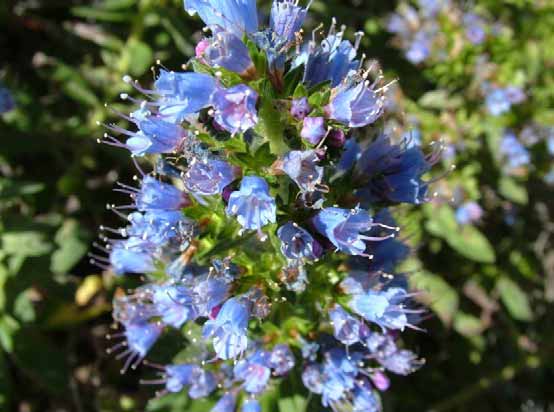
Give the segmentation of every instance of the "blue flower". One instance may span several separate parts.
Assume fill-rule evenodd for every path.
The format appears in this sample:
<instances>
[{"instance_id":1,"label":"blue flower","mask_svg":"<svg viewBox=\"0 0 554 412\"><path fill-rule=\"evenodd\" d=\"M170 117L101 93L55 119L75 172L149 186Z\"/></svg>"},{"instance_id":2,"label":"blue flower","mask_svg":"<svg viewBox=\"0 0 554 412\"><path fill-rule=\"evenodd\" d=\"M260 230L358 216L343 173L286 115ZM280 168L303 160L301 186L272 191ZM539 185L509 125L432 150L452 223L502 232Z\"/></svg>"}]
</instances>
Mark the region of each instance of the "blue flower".
<instances>
[{"instance_id":1,"label":"blue flower","mask_svg":"<svg viewBox=\"0 0 554 412\"><path fill-rule=\"evenodd\" d=\"M242 386L245 391L252 394L259 394L265 390L269 381L271 375L271 371L269 365L269 353L262 350L258 350L253 354L244 359L240 360L235 366L233 371L236 379L244 382Z\"/></svg>"},{"instance_id":2,"label":"blue flower","mask_svg":"<svg viewBox=\"0 0 554 412\"><path fill-rule=\"evenodd\" d=\"M127 218L131 224L124 231L127 236L139 238L146 243L151 244L153 248L164 246L179 235L178 229L181 224L185 224L189 222L180 211L173 211L159 210L155 209L145 213L135 212L131 213Z\"/></svg>"},{"instance_id":3,"label":"blue flower","mask_svg":"<svg viewBox=\"0 0 554 412\"><path fill-rule=\"evenodd\" d=\"M0 114L6 113L14 109L15 107L15 101L12 94L9 89L3 87L1 83L0 84Z\"/></svg>"},{"instance_id":4,"label":"blue flower","mask_svg":"<svg viewBox=\"0 0 554 412\"><path fill-rule=\"evenodd\" d=\"M193 371L190 388L188 394L191 399L197 399L207 397L210 393L216 389L217 385L216 378L212 372L206 371L203 368L197 367L193 369Z\"/></svg>"},{"instance_id":5,"label":"blue flower","mask_svg":"<svg viewBox=\"0 0 554 412\"><path fill-rule=\"evenodd\" d=\"M223 360L234 359L241 355L246 349L248 344L247 331L250 309L247 303L237 298L231 298L224 303L215 320L210 320L205 323L203 330L203 336L207 338L213 338L213 343L214 349L218 357Z\"/></svg>"},{"instance_id":6,"label":"blue flower","mask_svg":"<svg viewBox=\"0 0 554 412\"><path fill-rule=\"evenodd\" d=\"M320 257L322 252L321 247L317 241L313 238L311 234L297 224L292 222L289 222L278 229L277 234L281 242L281 250L284 256L290 259L305 259L314 260Z\"/></svg>"},{"instance_id":7,"label":"blue flower","mask_svg":"<svg viewBox=\"0 0 554 412\"><path fill-rule=\"evenodd\" d=\"M296 35L300 30L307 15L307 8L298 7L298 1L294 0L274 0L272 6L270 16L270 27L273 33L280 38L282 42L287 43L294 42Z\"/></svg>"},{"instance_id":8,"label":"blue flower","mask_svg":"<svg viewBox=\"0 0 554 412\"><path fill-rule=\"evenodd\" d=\"M383 113L385 100L384 97L374 90L375 84L371 84L367 81L359 81L351 79L340 84L337 88L333 89L330 104L325 108L330 118L346 125L357 128L366 126L375 122Z\"/></svg>"},{"instance_id":9,"label":"blue flower","mask_svg":"<svg viewBox=\"0 0 554 412\"><path fill-rule=\"evenodd\" d=\"M166 384L166 391L173 393L177 393L181 392L184 387L190 385L192 378L193 370L198 366L193 364L174 364L165 366Z\"/></svg>"},{"instance_id":10,"label":"blue flower","mask_svg":"<svg viewBox=\"0 0 554 412\"><path fill-rule=\"evenodd\" d=\"M485 40L486 36L485 25L485 21L479 16L473 13L465 13L463 17L463 22L465 26L466 31L466 35L468 39L472 44L477 45L481 44Z\"/></svg>"},{"instance_id":11,"label":"blue flower","mask_svg":"<svg viewBox=\"0 0 554 412\"><path fill-rule=\"evenodd\" d=\"M431 50L431 45L433 38L431 34L425 31L420 31L415 34L406 52L406 57L410 62L414 64L418 64L422 62L430 56Z\"/></svg>"},{"instance_id":12,"label":"blue flower","mask_svg":"<svg viewBox=\"0 0 554 412\"><path fill-rule=\"evenodd\" d=\"M193 159L189 168L184 177L185 188L194 195L199 196L208 196L221 194L224 188L233 182L237 176L237 168L235 168L225 161L213 158L202 160Z\"/></svg>"},{"instance_id":13,"label":"blue flower","mask_svg":"<svg viewBox=\"0 0 554 412\"><path fill-rule=\"evenodd\" d=\"M197 112L211 105L212 96L216 89L216 80L211 76L206 74L190 72L169 72L161 69L159 76L154 85L154 93L160 96L157 103L159 112L163 119L177 124L182 122L186 116Z\"/></svg>"},{"instance_id":14,"label":"blue flower","mask_svg":"<svg viewBox=\"0 0 554 412\"><path fill-rule=\"evenodd\" d=\"M530 155L526 148L520 143L516 135L511 130L507 130L502 137L500 144L499 152L504 161L508 173L513 173L529 165L531 160Z\"/></svg>"},{"instance_id":15,"label":"blue flower","mask_svg":"<svg viewBox=\"0 0 554 412\"><path fill-rule=\"evenodd\" d=\"M436 156L426 157L418 146L406 148L401 145L392 145L388 136L380 135L362 154L356 165L357 174L364 180L365 187L357 192L358 197L366 203L384 202L397 203L408 203L419 204L425 201L429 182L422 181L421 176L430 170Z\"/></svg>"},{"instance_id":16,"label":"blue flower","mask_svg":"<svg viewBox=\"0 0 554 412\"><path fill-rule=\"evenodd\" d=\"M374 291L370 290L363 294L355 294L349 304L351 309L368 321L377 324L383 329L399 330L403 331L405 327L410 325L406 310L403 305L408 298L408 294L404 289L392 287L382 291Z\"/></svg>"},{"instance_id":17,"label":"blue flower","mask_svg":"<svg viewBox=\"0 0 554 412\"><path fill-rule=\"evenodd\" d=\"M234 392L228 392L223 395L218 401L214 407L212 408L210 412L235 412L235 410L237 399L237 394Z\"/></svg>"},{"instance_id":18,"label":"blue flower","mask_svg":"<svg viewBox=\"0 0 554 412\"><path fill-rule=\"evenodd\" d=\"M214 30L218 30L222 29L241 37L245 34L253 33L258 30L258 20L256 4L256 0L184 0L184 8L190 15L197 13L207 26Z\"/></svg>"},{"instance_id":19,"label":"blue flower","mask_svg":"<svg viewBox=\"0 0 554 412\"><path fill-rule=\"evenodd\" d=\"M256 103L258 99L258 94L251 88L243 84L239 84L228 89L218 89L213 97L214 113L214 118L218 125L227 131L232 134L243 133L256 125L258 121L258 117L256 107Z\"/></svg>"},{"instance_id":20,"label":"blue flower","mask_svg":"<svg viewBox=\"0 0 554 412\"><path fill-rule=\"evenodd\" d=\"M353 255L365 255L366 245L365 240L383 240L380 238L375 238L361 234L368 231L375 226L373 220L367 211L360 209L349 210L331 207L323 209L313 219L313 223L317 231L328 238L337 249L345 253Z\"/></svg>"},{"instance_id":21,"label":"blue flower","mask_svg":"<svg viewBox=\"0 0 554 412\"><path fill-rule=\"evenodd\" d=\"M378 362L386 369L396 374L405 376L414 372L422 366L426 362L423 360L418 358L416 354L408 350L399 350L382 357L377 358Z\"/></svg>"},{"instance_id":22,"label":"blue flower","mask_svg":"<svg viewBox=\"0 0 554 412\"><path fill-rule=\"evenodd\" d=\"M126 273L148 273L155 270L153 252L149 243L135 237L130 238L123 241L114 242L110 252L109 259L112 269L116 275L122 275Z\"/></svg>"},{"instance_id":23,"label":"blue flower","mask_svg":"<svg viewBox=\"0 0 554 412\"><path fill-rule=\"evenodd\" d=\"M126 341L127 350L126 350L115 357L119 359L127 357L125 364L122 370L123 373L131 365L133 369L142 361L159 337L162 331L162 327L158 324L145 321L137 321L124 324L125 329L124 334Z\"/></svg>"},{"instance_id":24,"label":"blue flower","mask_svg":"<svg viewBox=\"0 0 554 412\"><path fill-rule=\"evenodd\" d=\"M144 156L145 154L166 153L176 152L181 146L185 138L187 138L187 132L180 126L165 121L157 117L151 116L137 123L140 130L127 139L125 145L128 150L135 156Z\"/></svg>"},{"instance_id":25,"label":"blue flower","mask_svg":"<svg viewBox=\"0 0 554 412\"><path fill-rule=\"evenodd\" d=\"M255 176L244 176L239 191L234 191L230 196L226 212L230 216L236 216L237 220L242 227L247 230L257 230L262 238L261 228L270 223L275 223L276 217L276 203L269 193L269 187L266 181L262 178Z\"/></svg>"},{"instance_id":26,"label":"blue flower","mask_svg":"<svg viewBox=\"0 0 554 412\"><path fill-rule=\"evenodd\" d=\"M353 137L345 141L344 150L337 166L338 172L345 172L350 170L358 160L361 155L361 147Z\"/></svg>"},{"instance_id":27,"label":"blue flower","mask_svg":"<svg viewBox=\"0 0 554 412\"><path fill-rule=\"evenodd\" d=\"M489 112L491 114L494 116L498 116L509 111L511 107L511 104L507 97L506 93L504 89L493 89L486 97L486 105Z\"/></svg>"},{"instance_id":28,"label":"blue flower","mask_svg":"<svg viewBox=\"0 0 554 412\"><path fill-rule=\"evenodd\" d=\"M463 225L470 224L479 220L483 216L483 211L479 204L473 201L470 201L463 204L457 209L455 214L456 216L456 220L459 224Z\"/></svg>"},{"instance_id":29,"label":"blue flower","mask_svg":"<svg viewBox=\"0 0 554 412\"><path fill-rule=\"evenodd\" d=\"M322 404L327 407L338 401L345 399L356 384L356 377L358 374L358 363L362 359L358 353L353 353L349 355L341 348L335 348L325 353L325 359L323 365L324 377L322 391Z\"/></svg>"},{"instance_id":30,"label":"blue flower","mask_svg":"<svg viewBox=\"0 0 554 412\"><path fill-rule=\"evenodd\" d=\"M156 310L156 315L160 317L162 322L167 325L176 328L180 328L184 323L197 317L197 313L193 304L191 293L185 287L168 284L162 285L152 285L151 289L152 299L152 304Z\"/></svg>"},{"instance_id":31,"label":"blue flower","mask_svg":"<svg viewBox=\"0 0 554 412\"><path fill-rule=\"evenodd\" d=\"M323 378L324 380L323 371L323 367L319 364L309 364L304 370L302 374L302 380L305 387L313 393L317 394L321 394L323 391Z\"/></svg>"},{"instance_id":32,"label":"blue flower","mask_svg":"<svg viewBox=\"0 0 554 412\"><path fill-rule=\"evenodd\" d=\"M308 115L311 110L307 97L303 97L298 99L293 99L291 103L291 108L290 112L292 116L298 120L302 120Z\"/></svg>"},{"instance_id":33,"label":"blue flower","mask_svg":"<svg viewBox=\"0 0 554 412\"><path fill-rule=\"evenodd\" d=\"M245 78L254 78L256 74L256 70L250 57L248 49L241 39L234 34L229 32L217 32L211 40L209 46L204 50L203 57L213 68L222 67L228 70L239 74Z\"/></svg>"},{"instance_id":34,"label":"blue flower","mask_svg":"<svg viewBox=\"0 0 554 412\"><path fill-rule=\"evenodd\" d=\"M186 194L172 185L161 182L154 177L148 175L143 178L139 192L134 196L137 209L141 211L166 210L178 210L189 205L190 204L190 200Z\"/></svg>"},{"instance_id":35,"label":"blue flower","mask_svg":"<svg viewBox=\"0 0 554 412\"><path fill-rule=\"evenodd\" d=\"M303 127L300 134L303 139L309 143L313 145L317 145L326 134L325 123L325 119L322 117L305 117L303 121Z\"/></svg>"},{"instance_id":36,"label":"blue flower","mask_svg":"<svg viewBox=\"0 0 554 412\"><path fill-rule=\"evenodd\" d=\"M288 345L278 344L273 349L270 356L269 360L269 364L274 371L274 374L278 376L282 376L288 373L295 365L295 359L293 354Z\"/></svg>"},{"instance_id":37,"label":"blue flower","mask_svg":"<svg viewBox=\"0 0 554 412\"><path fill-rule=\"evenodd\" d=\"M228 296L230 287L229 282L224 280L225 279L211 277L209 275L203 280L198 282L193 289L195 297L194 303L195 305L195 310L198 312L199 316L207 317L211 317L212 311L218 307Z\"/></svg>"},{"instance_id":38,"label":"blue flower","mask_svg":"<svg viewBox=\"0 0 554 412\"><path fill-rule=\"evenodd\" d=\"M351 44L353 43L343 39L343 32L335 33L333 26L328 36L319 45L311 41L308 45L296 59L293 64L294 68L303 64L305 68L303 79L303 83L310 87L326 81L331 81L331 85L334 87L338 85L351 73L355 72L358 68L359 64L356 60L357 48L361 39L361 34L357 34L356 46Z\"/></svg>"},{"instance_id":39,"label":"blue flower","mask_svg":"<svg viewBox=\"0 0 554 412\"><path fill-rule=\"evenodd\" d=\"M380 403L371 385L367 379L362 379L358 382L353 394L353 407L352 412L380 412L381 410Z\"/></svg>"},{"instance_id":40,"label":"blue flower","mask_svg":"<svg viewBox=\"0 0 554 412\"><path fill-rule=\"evenodd\" d=\"M243 402L242 407L242 412L262 412L261 404L255 399L248 399Z\"/></svg>"},{"instance_id":41,"label":"blue flower","mask_svg":"<svg viewBox=\"0 0 554 412\"><path fill-rule=\"evenodd\" d=\"M360 340L360 331L361 323L347 312L339 305L337 305L329 311L329 317L334 329L334 335L337 340L346 345L352 345Z\"/></svg>"},{"instance_id":42,"label":"blue flower","mask_svg":"<svg viewBox=\"0 0 554 412\"><path fill-rule=\"evenodd\" d=\"M319 189L326 192L327 188L321 185L324 172L324 168L316 164L321 160L315 150L308 150L304 151L292 151L287 153L283 158L283 162L282 169L299 187L304 192L313 192Z\"/></svg>"}]
</instances>

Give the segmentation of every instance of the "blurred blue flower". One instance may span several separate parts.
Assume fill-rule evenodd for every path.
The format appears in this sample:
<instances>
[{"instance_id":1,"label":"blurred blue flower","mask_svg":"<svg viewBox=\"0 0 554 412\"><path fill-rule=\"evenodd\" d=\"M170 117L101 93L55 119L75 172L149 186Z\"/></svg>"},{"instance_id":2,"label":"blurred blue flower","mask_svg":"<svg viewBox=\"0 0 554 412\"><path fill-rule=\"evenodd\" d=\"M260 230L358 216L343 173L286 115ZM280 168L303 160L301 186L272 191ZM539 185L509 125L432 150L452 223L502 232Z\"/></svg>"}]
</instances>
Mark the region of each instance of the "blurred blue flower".
<instances>
[{"instance_id":1,"label":"blurred blue flower","mask_svg":"<svg viewBox=\"0 0 554 412\"><path fill-rule=\"evenodd\" d=\"M470 202L466 202L456 209L456 214L455 212L457 222L462 225L470 224L479 221L483 215L483 211L479 204L473 201L468 201Z\"/></svg>"},{"instance_id":2,"label":"blurred blue flower","mask_svg":"<svg viewBox=\"0 0 554 412\"><path fill-rule=\"evenodd\" d=\"M290 112L292 116L298 120L302 120L308 115L311 110L311 108L306 97L301 97L303 98L293 99L291 103L291 108Z\"/></svg>"},{"instance_id":3,"label":"blurred blue flower","mask_svg":"<svg viewBox=\"0 0 554 412\"><path fill-rule=\"evenodd\" d=\"M251 394L259 394L265 390L271 376L271 370L269 366L269 353L262 350L258 350L244 359L240 360L235 366L233 371L236 379L243 382L242 386L245 391Z\"/></svg>"},{"instance_id":4,"label":"blurred blue flower","mask_svg":"<svg viewBox=\"0 0 554 412\"><path fill-rule=\"evenodd\" d=\"M147 175L142 180L140 189L134 196L136 207L139 211L170 210L178 210L191 204L190 201L187 194L170 184L164 183L152 176Z\"/></svg>"},{"instance_id":5,"label":"blurred blue flower","mask_svg":"<svg viewBox=\"0 0 554 412\"><path fill-rule=\"evenodd\" d=\"M295 360L294 355L288 345L282 344L277 344L272 350L269 359L269 364L274 371L273 373L277 376L282 376L288 373L295 365Z\"/></svg>"},{"instance_id":6,"label":"blurred blue flower","mask_svg":"<svg viewBox=\"0 0 554 412\"><path fill-rule=\"evenodd\" d=\"M16 105L12 94L9 89L5 88L0 82L0 114L6 113L14 109Z\"/></svg>"},{"instance_id":7,"label":"blurred blue flower","mask_svg":"<svg viewBox=\"0 0 554 412\"><path fill-rule=\"evenodd\" d=\"M329 317L334 329L334 336L337 340L346 345L352 345L360 340L360 331L361 323L355 318L347 312L339 305L337 303L329 312Z\"/></svg>"}]
</instances>

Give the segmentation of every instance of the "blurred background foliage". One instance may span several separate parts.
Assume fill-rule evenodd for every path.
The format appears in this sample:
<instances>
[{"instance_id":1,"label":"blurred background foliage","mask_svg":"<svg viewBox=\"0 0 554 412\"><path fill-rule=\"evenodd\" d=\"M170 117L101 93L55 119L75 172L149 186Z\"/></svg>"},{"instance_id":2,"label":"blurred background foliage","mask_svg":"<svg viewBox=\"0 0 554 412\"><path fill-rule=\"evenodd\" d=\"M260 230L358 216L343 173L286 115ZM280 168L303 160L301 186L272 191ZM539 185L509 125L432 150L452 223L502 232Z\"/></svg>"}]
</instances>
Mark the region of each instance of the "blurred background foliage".
<instances>
[{"instance_id":1,"label":"blurred background foliage","mask_svg":"<svg viewBox=\"0 0 554 412\"><path fill-rule=\"evenodd\" d=\"M432 186L437 193L433 202L415 210L407 209L401 220L415 251L405 268L430 310L425 333L410 333L411 344L429 361L420 372L394 382L392 391L384 396L387 411L552 411L554 407L554 171L554 3L549 0L480 0L454 3L447 13L434 21L440 35L434 40L429 57L415 65L406 59L401 38L387 31L390 14L401 13L406 3L365 0L315 0L308 26L327 24L332 16L349 27L348 35L360 27L367 33L361 44L369 58L379 60L387 79L398 79L384 129L391 133L408 134L425 144L442 139L446 147L442 178ZM152 65L158 60L171 69L180 69L202 35L199 21L186 15L179 0L5 0L0 3L0 82L11 92L17 108L0 116L0 377L0 411L206 411L207 404L190 404L183 394L152 400L155 389L138 384L141 369L121 377L118 362L105 354L110 323L111 297L124 284L89 263L87 256L99 225L116 221L104 206L118 198L111 191L115 180L129 180L135 171L124 152L96 144L103 130L97 125L111 116L105 105L127 112L118 93L129 91L120 78L127 73L147 84L153 80ZM486 89L488 85L521 87L527 98L499 117L486 109ZM485 20L486 40L477 45L463 41L464 25L456 14L472 11ZM528 160L510 168L503 142L508 131L522 142ZM279 412L304 412L306 401L289 397L283 391L278 402ZM468 221L461 218L463 204L476 202L483 214ZM262 11L267 13L270 1L262 1Z\"/></svg>"}]
</instances>

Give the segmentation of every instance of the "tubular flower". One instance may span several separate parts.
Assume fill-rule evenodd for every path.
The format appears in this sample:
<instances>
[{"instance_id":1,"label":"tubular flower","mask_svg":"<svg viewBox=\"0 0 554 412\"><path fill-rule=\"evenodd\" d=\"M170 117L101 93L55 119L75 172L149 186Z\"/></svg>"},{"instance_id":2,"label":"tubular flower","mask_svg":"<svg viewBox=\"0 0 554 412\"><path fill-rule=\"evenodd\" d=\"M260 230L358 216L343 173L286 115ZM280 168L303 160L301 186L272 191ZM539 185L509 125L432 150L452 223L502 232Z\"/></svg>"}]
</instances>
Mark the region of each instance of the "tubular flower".
<instances>
[{"instance_id":1,"label":"tubular flower","mask_svg":"<svg viewBox=\"0 0 554 412\"><path fill-rule=\"evenodd\" d=\"M122 331L112 336L122 339L111 348L123 362L123 371L139 365L163 334L181 335L186 352L195 354L182 363L163 365L147 362L159 375L142 383L162 386L160 394L187 392L189 399L219 396L211 412L264 412L263 394L290 374L301 374L302 382L324 408L336 411L370 412L381 410L379 394L391 386L386 373L409 374L424 363L397 340L406 329L418 329L422 310L414 305L405 275L395 273L397 266L411 251L397 236L394 206L399 203L419 204L426 201L431 182L421 178L438 159L439 150L427 155L409 138L399 142L376 132L382 113L393 105L387 101L386 87L379 86L382 76L365 69L363 56L358 55L361 33L351 42L334 19L326 35L304 42L302 26L312 1L274 0L266 26L259 21L255 0L184 0L185 10L198 14L208 28L196 46L191 72L161 69L150 89L124 75L127 90L120 98L135 105L127 114L112 110L120 120L103 126L118 136L105 135L105 144L127 149L139 173L137 186L118 183L117 191L131 196L131 203L107 208L123 221L119 228L101 227L99 253L91 254L92 262L115 275L140 274L141 286L115 295L112 314ZM420 13L409 11L389 24L404 36L412 35ZM503 142L506 163L522 161L510 139ZM428 11L422 14L437 16L445 10L422 0L419 7ZM414 56L425 56L425 40L414 46ZM513 90L505 91L513 102L523 97ZM142 166L154 164L154 172L144 173ZM303 307L289 304L294 294ZM420 28L423 34L434 33L431 27Z\"/></svg>"}]
</instances>

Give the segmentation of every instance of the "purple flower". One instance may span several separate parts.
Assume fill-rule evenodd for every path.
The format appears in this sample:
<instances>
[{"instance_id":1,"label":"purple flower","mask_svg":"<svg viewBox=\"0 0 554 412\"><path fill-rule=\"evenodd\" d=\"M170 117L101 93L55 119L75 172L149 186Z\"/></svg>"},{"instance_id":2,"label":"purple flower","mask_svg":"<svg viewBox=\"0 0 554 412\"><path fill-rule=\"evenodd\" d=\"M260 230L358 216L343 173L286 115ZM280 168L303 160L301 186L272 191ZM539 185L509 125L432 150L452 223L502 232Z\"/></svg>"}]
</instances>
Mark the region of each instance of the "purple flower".
<instances>
[{"instance_id":1,"label":"purple flower","mask_svg":"<svg viewBox=\"0 0 554 412\"><path fill-rule=\"evenodd\" d=\"M389 389L390 385L390 381L388 377L382 372L378 370L376 371L370 375L370 378L374 386L380 391L385 391Z\"/></svg>"},{"instance_id":2,"label":"purple flower","mask_svg":"<svg viewBox=\"0 0 554 412\"><path fill-rule=\"evenodd\" d=\"M358 363L362 359L358 353L352 353L348 356L342 348L335 348L325 353L325 359L323 364L324 376L322 391L322 404L327 407L338 401L346 398L356 385L356 378L358 374Z\"/></svg>"},{"instance_id":3,"label":"purple flower","mask_svg":"<svg viewBox=\"0 0 554 412\"><path fill-rule=\"evenodd\" d=\"M282 376L288 373L295 365L295 359L293 354L288 345L280 344L274 347L271 353L269 360L269 364L274 371L274 374L278 376Z\"/></svg>"},{"instance_id":4,"label":"purple flower","mask_svg":"<svg viewBox=\"0 0 554 412\"><path fill-rule=\"evenodd\" d=\"M370 85L368 81L356 81L352 80L341 83L337 88L333 89L330 103L326 108L329 118L333 119L350 127L363 127L373 123L383 114L384 105L385 101L384 97L374 90L375 83Z\"/></svg>"},{"instance_id":5,"label":"purple flower","mask_svg":"<svg viewBox=\"0 0 554 412\"><path fill-rule=\"evenodd\" d=\"M241 39L234 34L229 32L216 32L209 46L204 51L203 56L207 63L215 68L222 67L230 71L237 73L246 78L252 78L256 75L256 70L250 57L248 49Z\"/></svg>"},{"instance_id":6,"label":"purple flower","mask_svg":"<svg viewBox=\"0 0 554 412\"><path fill-rule=\"evenodd\" d=\"M242 386L245 391L252 394L258 394L264 391L267 386L271 375L271 371L269 365L269 358L270 354L266 351L258 350L253 354L239 361L234 368L234 374L236 379L243 382Z\"/></svg>"},{"instance_id":7,"label":"purple flower","mask_svg":"<svg viewBox=\"0 0 554 412\"><path fill-rule=\"evenodd\" d=\"M258 117L256 107L256 103L258 99L258 94L251 88L243 84L239 84L228 89L218 89L213 97L214 113L214 120L225 130L232 134L246 131L255 126L258 121Z\"/></svg>"},{"instance_id":8,"label":"purple flower","mask_svg":"<svg viewBox=\"0 0 554 412\"><path fill-rule=\"evenodd\" d=\"M313 145L317 145L326 134L325 123L325 119L322 117L305 117L303 121L303 127L300 134L303 139L309 143Z\"/></svg>"},{"instance_id":9,"label":"purple flower","mask_svg":"<svg viewBox=\"0 0 554 412\"><path fill-rule=\"evenodd\" d=\"M388 370L396 374L403 375L407 375L413 372L423 365L425 361L417 358L417 357L413 352L406 350L402 350L397 347L392 337L387 334L373 333L369 335L366 341L367 348L376 358L379 363Z\"/></svg>"},{"instance_id":10,"label":"purple flower","mask_svg":"<svg viewBox=\"0 0 554 412\"><path fill-rule=\"evenodd\" d=\"M141 211L166 210L178 210L191 204L187 194L172 185L161 182L154 177L148 175L143 178L140 189L134 196L137 209Z\"/></svg>"},{"instance_id":11,"label":"purple flower","mask_svg":"<svg viewBox=\"0 0 554 412\"><path fill-rule=\"evenodd\" d=\"M329 134L327 140L328 145L332 147L339 148L343 147L346 141L346 135L344 131L340 129L333 129Z\"/></svg>"},{"instance_id":12,"label":"purple flower","mask_svg":"<svg viewBox=\"0 0 554 412\"><path fill-rule=\"evenodd\" d=\"M225 161L213 158L202 160L194 159L184 177L185 188L194 195L201 196L208 196L221 194L224 188L233 182L237 176L237 169Z\"/></svg>"},{"instance_id":13,"label":"purple flower","mask_svg":"<svg viewBox=\"0 0 554 412\"><path fill-rule=\"evenodd\" d=\"M207 26L214 30L223 30L234 34L241 37L245 34L257 32L258 28L258 21L256 4L256 0L184 0L184 7L187 12L192 15L197 13Z\"/></svg>"},{"instance_id":14,"label":"purple flower","mask_svg":"<svg viewBox=\"0 0 554 412\"><path fill-rule=\"evenodd\" d=\"M270 16L270 27L272 32L285 44L294 41L296 34L300 31L307 14L307 8L301 8L296 0L274 0L272 6Z\"/></svg>"},{"instance_id":15,"label":"purple flower","mask_svg":"<svg viewBox=\"0 0 554 412\"><path fill-rule=\"evenodd\" d=\"M257 230L262 238L261 228L270 223L275 223L276 219L276 203L269 193L269 187L266 181L262 178L255 176L244 176L239 190L234 192L230 196L226 212L228 216L236 216L237 220L242 227L247 230Z\"/></svg>"},{"instance_id":16,"label":"purple flower","mask_svg":"<svg viewBox=\"0 0 554 412\"><path fill-rule=\"evenodd\" d=\"M307 150L305 151L292 151L287 153L283 158L282 170L298 185L301 191L306 192L313 192L319 189L325 190L326 188L321 185L325 168L317 165L320 159L316 151L314 150Z\"/></svg>"},{"instance_id":17,"label":"purple flower","mask_svg":"<svg viewBox=\"0 0 554 412\"><path fill-rule=\"evenodd\" d=\"M159 107L159 112L163 119L177 124L182 122L187 115L195 113L211 105L212 96L216 89L216 80L211 76L206 74L190 72L182 72L178 73L161 70L158 78L155 83L155 88L154 93L160 96L158 105Z\"/></svg>"},{"instance_id":18,"label":"purple flower","mask_svg":"<svg viewBox=\"0 0 554 412\"><path fill-rule=\"evenodd\" d=\"M352 345L360 340L360 331L361 323L347 312L339 305L337 305L329 311L329 317L334 329L334 335L337 340L346 345Z\"/></svg>"},{"instance_id":19,"label":"purple flower","mask_svg":"<svg viewBox=\"0 0 554 412\"><path fill-rule=\"evenodd\" d=\"M281 242L281 250L284 256L290 259L304 259L314 260L321 256L321 247L317 241L313 238L311 234L297 224L292 222L289 222L278 229L277 234Z\"/></svg>"},{"instance_id":20,"label":"purple flower","mask_svg":"<svg viewBox=\"0 0 554 412\"><path fill-rule=\"evenodd\" d=\"M365 241L383 240L383 238L372 237L361 234L368 231L375 226L371 217L367 211L360 209L349 210L332 207L334 208L326 208L319 212L313 219L313 223L317 231L328 238L337 249L345 253L353 255L365 255L366 245Z\"/></svg>"},{"instance_id":21,"label":"purple flower","mask_svg":"<svg viewBox=\"0 0 554 412\"><path fill-rule=\"evenodd\" d=\"M479 204L473 201L465 203L459 207L456 211L456 219L459 224L463 225L470 224L479 220L480 220L483 214L483 211Z\"/></svg>"},{"instance_id":22,"label":"purple flower","mask_svg":"<svg viewBox=\"0 0 554 412\"><path fill-rule=\"evenodd\" d=\"M379 325L382 329L399 330L403 331L405 327L409 325L409 321L404 303L409 296L404 289L392 287L382 291L368 291L364 294L355 294L352 298L349 305L352 310L368 321Z\"/></svg>"},{"instance_id":23,"label":"purple flower","mask_svg":"<svg viewBox=\"0 0 554 412\"><path fill-rule=\"evenodd\" d=\"M292 116L298 120L302 120L308 115L311 110L311 108L306 97L301 98L292 100L290 112Z\"/></svg>"},{"instance_id":24,"label":"purple flower","mask_svg":"<svg viewBox=\"0 0 554 412\"><path fill-rule=\"evenodd\" d=\"M237 298L231 298L224 303L216 318L205 323L203 330L203 336L206 338L212 338L214 349L218 357L224 360L237 358L246 350L248 343L247 333L248 321L250 314L250 309L247 303Z\"/></svg>"}]
</instances>

